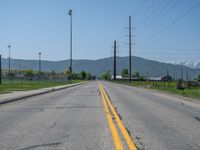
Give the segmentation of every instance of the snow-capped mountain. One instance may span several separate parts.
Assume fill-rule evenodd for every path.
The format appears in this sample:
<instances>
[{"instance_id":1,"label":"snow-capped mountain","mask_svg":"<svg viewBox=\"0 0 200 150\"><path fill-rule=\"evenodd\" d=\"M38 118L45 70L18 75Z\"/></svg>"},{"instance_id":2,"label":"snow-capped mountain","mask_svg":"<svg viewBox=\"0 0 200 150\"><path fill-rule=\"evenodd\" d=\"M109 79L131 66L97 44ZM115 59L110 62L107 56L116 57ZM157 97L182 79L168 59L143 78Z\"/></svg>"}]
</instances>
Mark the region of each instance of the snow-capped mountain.
<instances>
[{"instance_id":1,"label":"snow-capped mountain","mask_svg":"<svg viewBox=\"0 0 200 150\"><path fill-rule=\"evenodd\" d=\"M171 62L173 63L171 64L182 65L195 69L199 69L200 67L200 60L192 60L188 61L176 62Z\"/></svg>"}]
</instances>

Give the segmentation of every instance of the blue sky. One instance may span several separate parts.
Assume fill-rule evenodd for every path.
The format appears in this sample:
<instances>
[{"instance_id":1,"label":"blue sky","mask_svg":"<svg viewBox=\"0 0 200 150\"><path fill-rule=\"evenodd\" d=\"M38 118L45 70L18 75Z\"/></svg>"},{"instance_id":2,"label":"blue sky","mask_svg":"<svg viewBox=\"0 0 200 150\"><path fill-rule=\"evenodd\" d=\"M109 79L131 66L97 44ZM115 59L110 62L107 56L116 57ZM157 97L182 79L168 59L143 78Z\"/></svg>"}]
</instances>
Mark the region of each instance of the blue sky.
<instances>
[{"instance_id":1,"label":"blue sky","mask_svg":"<svg viewBox=\"0 0 200 150\"><path fill-rule=\"evenodd\" d=\"M200 2L199 0L128 0L124 1L120 0L0 0L0 52L3 57L8 57L8 50L7 45L11 43L11 57L22 59L38 59L38 51L41 51L43 59L50 60L61 60L69 58L69 23L70 19L67 13L69 9L73 9L73 58L78 59L97 59L111 56L113 41L117 39L118 49L118 56L128 56L128 36L128 16L132 16L133 34L137 37L133 37L133 55L154 60L163 61L163 62L200 59L200 5L188 13L185 13Z\"/></svg>"}]
</instances>

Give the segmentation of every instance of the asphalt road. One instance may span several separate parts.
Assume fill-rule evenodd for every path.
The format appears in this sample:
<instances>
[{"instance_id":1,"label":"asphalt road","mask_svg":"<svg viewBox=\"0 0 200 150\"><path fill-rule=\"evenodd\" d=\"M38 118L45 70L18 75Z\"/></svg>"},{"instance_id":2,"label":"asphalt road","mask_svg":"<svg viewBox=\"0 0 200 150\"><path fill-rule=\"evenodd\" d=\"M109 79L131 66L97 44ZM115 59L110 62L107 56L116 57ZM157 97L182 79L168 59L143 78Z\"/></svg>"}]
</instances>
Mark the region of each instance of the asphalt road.
<instances>
[{"instance_id":1,"label":"asphalt road","mask_svg":"<svg viewBox=\"0 0 200 150\"><path fill-rule=\"evenodd\" d=\"M200 105L186 102L179 98L156 92L139 88L129 87L129 86L113 84L104 82L103 84L119 114L120 114L125 125L129 130L134 138L137 145L140 149L151 150L200 150Z\"/></svg>"},{"instance_id":2,"label":"asphalt road","mask_svg":"<svg viewBox=\"0 0 200 150\"><path fill-rule=\"evenodd\" d=\"M46 94L34 97L0 106L0 150L74 150L82 150L105 149L110 150L114 149L114 145L112 139L110 131L106 118L102 101L100 96L97 82L92 82L86 84L73 87L67 89Z\"/></svg>"},{"instance_id":3,"label":"asphalt road","mask_svg":"<svg viewBox=\"0 0 200 150\"><path fill-rule=\"evenodd\" d=\"M110 150L115 149L113 139L106 116L104 106L99 91L98 82L89 82L89 83L66 89L30 98L0 106L0 149L3 150L51 150L91 150L95 149L99 150L103 149ZM148 90L110 83L106 82L102 82L111 100L123 122L133 138L135 143L140 149L151 150L200 150L200 105L186 102L180 98L176 98L168 95Z\"/></svg>"}]
</instances>

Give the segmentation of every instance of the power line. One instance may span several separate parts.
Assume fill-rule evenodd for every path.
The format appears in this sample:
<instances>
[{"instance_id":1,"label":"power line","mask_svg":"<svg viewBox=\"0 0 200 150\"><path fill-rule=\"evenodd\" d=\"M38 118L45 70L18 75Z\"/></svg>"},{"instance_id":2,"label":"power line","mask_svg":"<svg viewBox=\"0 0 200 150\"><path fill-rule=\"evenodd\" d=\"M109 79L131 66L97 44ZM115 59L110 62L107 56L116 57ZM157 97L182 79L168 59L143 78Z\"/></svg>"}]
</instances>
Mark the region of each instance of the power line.
<instances>
[{"instance_id":1,"label":"power line","mask_svg":"<svg viewBox=\"0 0 200 150\"><path fill-rule=\"evenodd\" d=\"M165 5L163 9L160 10L162 11L159 11L155 17L149 21L149 23L144 26L143 30L142 30L136 35L138 36L142 35L145 31L149 29L149 26L152 26L156 24L165 16L169 13L171 12L169 11L172 11L180 2L179 0L175 2L172 6L167 9L168 5L169 7L172 1L167 1L169 2Z\"/></svg>"},{"instance_id":2,"label":"power line","mask_svg":"<svg viewBox=\"0 0 200 150\"><path fill-rule=\"evenodd\" d=\"M143 47L137 46L134 48L143 49L152 49L163 50L161 49L166 50L200 50L200 48L194 48L196 49L190 48L170 48L162 47L164 48L158 47L160 48L156 47L152 48L154 47Z\"/></svg>"},{"instance_id":3,"label":"power line","mask_svg":"<svg viewBox=\"0 0 200 150\"><path fill-rule=\"evenodd\" d=\"M146 55L148 54L149 56L153 56L157 55L158 57L162 56L162 57L164 56L169 58L174 57L180 56L180 52L176 52L164 51L156 51L158 52L152 51L144 51L138 50L136 47L134 52L138 54L142 54ZM194 57L194 55L197 56L199 56L200 52L191 54L190 52L181 52L181 57L186 56L190 57ZM127 51L129 50L124 50L126 51L122 51L120 52L124 54L129 52Z\"/></svg>"},{"instance_id":4,"label":"power line","mask_svg":"<svg viewBox=\"0 0 200 150\"><path fill-rule=\"evenodd\" d=\"M147 39L150 39L151 37L151 39L156 37L158 35L166 30L175 24L187 15L200 5L200 2L199 2L186 11L180 16L167 25L159 31Z\"/></svg>"},{"instance_id":5,"label":"power line","mask_svg":"<svg viewBox=\"0 0 200 150\"><path fill-rule=\"evenodd\" d=\"M119 36L117 37L117 41L120 41L121 40L121 36L124 34L125 28L126 27L128 23L127 20L126 20L124 25L121 31L120 32Z\"/></svg>"},{"instance_id":6,"label":"power line","mask_svg":"<svg viewBox=\"0 0 200 150\"><path fill-rule=\"evenodd\" d=\"M144 0L140 0L140 5L137 7L136 12L134 15L137 16L137 14L139 14L142 9L143 8L145 3Z\"/></svg>"},{"instance_id":7,"label":"power line","mask_svg":"<svg viewBox=\"0 0 200 150\"><path fill-rule=\"evenodd\" d=\"M158 6L154 9L153 10L153 6L155 6L155 1L152 3L151 3L150 7L147 9L146 10L143 14L143 16L139 18L141 19L137 21L136 20L136 24L135 22L136 26L140 23L141 24L143 22L145 22L143 21L147 19L145 18L150 18L148 17L152 15L151 14L155 12L160 8L160 4L158 4ZM161 1L161 6L163 4Z\"/></svg>"}]
</instances>

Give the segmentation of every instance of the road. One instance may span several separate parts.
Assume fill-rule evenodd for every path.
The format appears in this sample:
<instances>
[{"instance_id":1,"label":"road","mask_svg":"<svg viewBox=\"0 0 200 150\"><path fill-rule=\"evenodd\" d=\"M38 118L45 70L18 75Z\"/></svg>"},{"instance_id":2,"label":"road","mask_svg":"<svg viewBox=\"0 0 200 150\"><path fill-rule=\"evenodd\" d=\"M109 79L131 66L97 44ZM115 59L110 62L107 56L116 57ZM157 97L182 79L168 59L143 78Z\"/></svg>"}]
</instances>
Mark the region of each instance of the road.
<instances>
[{"instance_id":1,"label":"road","mask_svg":"<svg viewBox=\"0 0 200 150\"><path fill-rule=\"evenodd\" d=\"M5 150L9 149L24 150L40 149L61 150L71 149L80 150L100 149L110 150L115 149L115 144L113 136L105 109L102 96L99 90L98 82L94 81L86 84L30 98L0 106L0 149ZM125 127L132 137L139 149L152 150L200 150L200 105L184 101L180 98L175 97L153 91L105 82L101 82L106 91L109 96L113 106L116 107L117 112L121 119ZM127 144L120 131L116 119L113 120L123 145ZM125 145L123 149L129 149Z\"/></svg>"},{"instance_id":2,"label":"road","mask_svg":"<svg viewBox=\"0 0 200 150\"><path fill-rule=\"evenodd\" d=\"M106 118L102 101L100 96L97 82L91 82L91 83L69 88L64 90L54 92L34 97L0 106L0 150L30 150L34 149L43 150L68 150L76 149L74 150L110 149L114 149L114 147L109 127Z\"/></svg>"},{"instance_id":3,"label":"road","mask_svg":"<svg viewBox=\"0 0 200 150\"><path fill-rule=\"evenodd\" d=\"M114 106L117 108L118 112L122 117L122 119L134 138L136 143L141 149L152 150L200 150L200 105L191 104L183 101L179 98L174 97L161 93L148 90L121 85L118 85L104 82L104 86L106 89L112 101Z\"/></svg>"}]
</instances>

